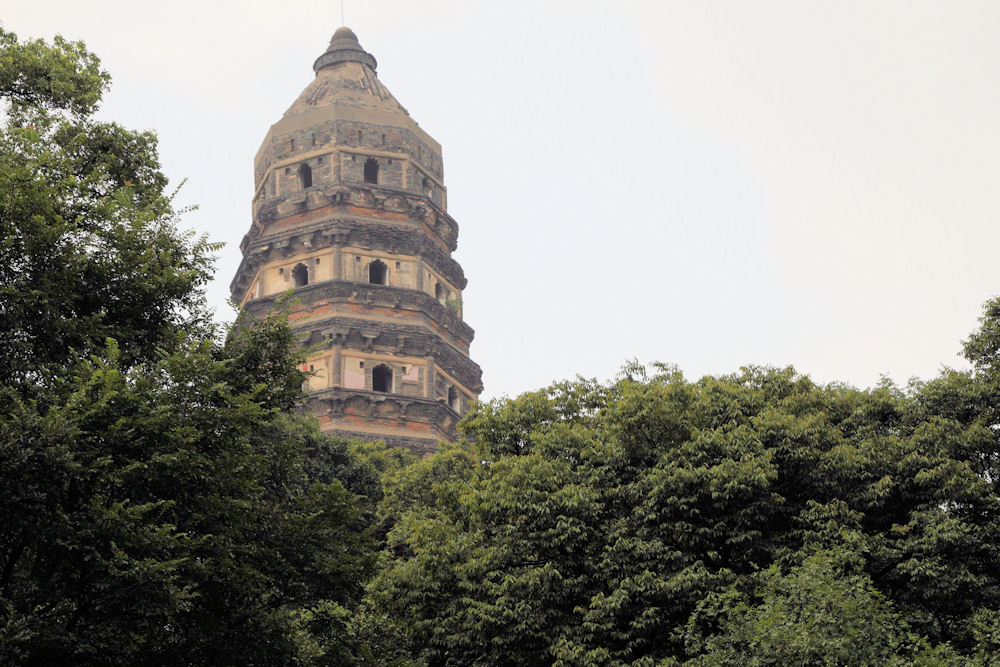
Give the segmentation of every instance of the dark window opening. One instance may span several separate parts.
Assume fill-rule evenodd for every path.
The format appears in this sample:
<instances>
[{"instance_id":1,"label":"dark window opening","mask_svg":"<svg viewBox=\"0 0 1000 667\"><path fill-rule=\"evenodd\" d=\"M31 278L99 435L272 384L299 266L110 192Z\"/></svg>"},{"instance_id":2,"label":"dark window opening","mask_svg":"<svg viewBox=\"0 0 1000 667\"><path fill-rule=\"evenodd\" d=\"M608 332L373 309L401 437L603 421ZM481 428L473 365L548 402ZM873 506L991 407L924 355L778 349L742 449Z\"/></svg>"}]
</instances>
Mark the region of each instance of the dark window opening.
<instances>
[{"instance_id":1,"label":"dark window opening","mask_svg":"<svg viewBox=\"0 0 1000 667\"><path fill-rule=\"evenodd\" d=\"M297 287L308 285L309 280L308 275L308 270L305 264L299 263L292 269L292 275L294 286Z\"/></svg>"},{"instance_id":2,"label":"dark window opening","mask_svg":"<svg viewBox=\"0 0 1000 667\"><path fill-rule=\"evenodd\" d=\"M457 412L459 409L459 400L458 393L454 386L451 386L448 391L448 404L451 408Z\"/></svg>"},{"instance_id":3,"label":"dark window opening","mask_svg":"<svg viewBox=\"0 0 1000 667\"><path fill-rule=\"evenodd\" d=\"M385 145L386 141L386 136L387 135L383 134L381 136L381 144L384 145Z\"/></svg>"},{"instance_id":4,"label":"dark window opening","mask_svg":"<svg viewBox=\"0 0 1000 667\"><path fill-rule=\"evenodd\" d=\"M370 158L365 162L364 169L364 179L365 183L378 184L378 178L379 166L377 160Z\"/></svg>"},{"instance_id":5,"label":"dark window opening","mask_svg":"<svg viewBox=\"0 0 1000 667\"><path fill-rule=\"evenodd\" d=\"M382 285L386 285L387 271L387 266L379 260L375 260L369 264L369 283Z\"/></svg>"},{"instance_id":6,"label":"dark window opening","mask_svg":"<svg viewBox=\"0 0 1000 667\"><path fill-rule=\"evenodd\" d=\"M358 130L358 139L359 145L363 140L363 135L361 130Z\"/></svg>"},{"instance_id":7,"label":"dark window opening","mask_svg":"<svg viewBox=\"0 0 1000 667\"><path fill-rule=\"evenodd\" d=\"M312 178L312 171L308 164L304 163L300 165L298 170L299 174L300 184L303 189L311 187L313 183Z\"/></svg>"},{"instance_id":8,"label":"dark window opening","mask_svg":"<svg viewBox=\"0 0 1000 667\"><path fill-rule=\"evenodd\" d=\"M449 295L449 291L440 283L435 283L435 297L439 302L443 304L446 302Z\"/></svg>"},{"instance_id":9,"label":"dark window opening","mask_svg":"<svg viewBox=\"0 0 1000 667\"><path fill-rule=\"evenodd\" d=\"M387 365L377 365L372 371L372 387L373 391L389 393L392 388L392 371Z\"/></svg>"},{"instance_id":10,"label":"dark window opening","mask_svg":"<svg viewBox=\"0 0 1000 667\"><path fill-rule=\"evenodd\" d=\"M293 137L290 141L290 148L293 152L295 149L295 141Z\"/></svg>"},{"instance_id":11,"label":"dark window opening","mask_svg":"<svg viewBox=\"0 0 1000 667\"><path fill-rule=\"evenodd\" d=\"M314 132L311 136L311 141L313 146L315 146L316 140L315 141L315 136Z\"/></svg>"}]
</instances>

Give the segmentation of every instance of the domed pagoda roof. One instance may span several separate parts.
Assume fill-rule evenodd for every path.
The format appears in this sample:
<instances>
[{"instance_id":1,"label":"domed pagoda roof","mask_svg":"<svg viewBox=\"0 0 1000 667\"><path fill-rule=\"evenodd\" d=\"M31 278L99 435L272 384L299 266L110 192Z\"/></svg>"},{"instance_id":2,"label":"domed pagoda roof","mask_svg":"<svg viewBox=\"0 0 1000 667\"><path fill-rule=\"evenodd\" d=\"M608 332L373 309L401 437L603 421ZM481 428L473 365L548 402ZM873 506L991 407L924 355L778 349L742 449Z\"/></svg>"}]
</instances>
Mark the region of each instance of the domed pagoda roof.
<instances>
[{"instance_id":1,"label":"domed pagoda roof","mask_svg":"<svg viewBox=\"0 0 1000 667\"><path fill-rule=\"evenodd\" d=\"M370 111L377 111L409 115L406 110L376 77L376 59L361 47L354 32L348 28L342 27L335 32L327 49L314 63L316 77L284 114L283 120L322 107L348 107Z\"/></svg>"}]
</instances>

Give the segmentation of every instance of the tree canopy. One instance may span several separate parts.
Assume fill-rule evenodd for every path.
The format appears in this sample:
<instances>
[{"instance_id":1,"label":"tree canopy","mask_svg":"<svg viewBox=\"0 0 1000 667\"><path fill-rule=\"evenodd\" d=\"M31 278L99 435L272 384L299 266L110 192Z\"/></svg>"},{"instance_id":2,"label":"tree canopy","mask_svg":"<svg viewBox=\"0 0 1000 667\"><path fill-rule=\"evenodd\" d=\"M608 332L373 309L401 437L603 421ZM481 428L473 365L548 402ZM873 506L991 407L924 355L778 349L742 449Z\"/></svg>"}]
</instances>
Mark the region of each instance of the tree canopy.
<instances>
[{"instance_id":1,"label":"tree canopy","mask_svg":"<svg viewBox=\"0 0 1000 667\"><path fill-rule=\"evenodd\" d=\"M260 323L245 321L228 330L215 329L208 318L202 288L210 278L214 245L180 230L157 156L155 135L96 120L93 114L110 79L82 43L25 41L0 31L0 90L5 106L0 138L0 487L0 663L38 665L119 664L340 664L353 661L359 645L346 625L375 564L375 543L367 527L379 490L376 469L354 460L346 443L321 435L314 422L289 414L302 388L301 353L281 312Z\"/></svg>"},{"instance_id":2,"label":"tree canopy","mask_svg":"<svg viewBox=\"0 0 1000 667\"><path fill-rule=\"evenodd\" d=\"M50 375L64 375L76 359L104 348L106 337L115 338L122 359L128 364L153 357L157 350L174 347L176 332L205 321L202 288L211 277L213 244L178 230L165 175L161 172L153 132L133 132L115 123L100 122L92 116L110 79L82 44L57 39L53 46L40 41L19 42L13 34L0 31L0 96L4 100L5 122L0 132L0 262L0 377L23 392L46 386Z\"/></svg>"},{"instance_id":3,"label":"tree canopy","mask_svg":"<svg viewBox=\"0 0 1000 667\"><path fill-rule=\"evenodd\" d=\"M416 655L429 664L619 665L676 664L957 664L994 655L1000 602L1000 515L997 401L1000 302L992 302L967 348L976 368L969 372L945 371L938 379L900 389L889 383L864 391L841 385L820 386L792 370L748 367L732 375L690 381L670 365L628 366L616 382L576 381L476 406L462 424L467 440L388 477L382 512L388 522L388 562L371 585L371 596L405 631Z\"/></svg>"}]
</instances>

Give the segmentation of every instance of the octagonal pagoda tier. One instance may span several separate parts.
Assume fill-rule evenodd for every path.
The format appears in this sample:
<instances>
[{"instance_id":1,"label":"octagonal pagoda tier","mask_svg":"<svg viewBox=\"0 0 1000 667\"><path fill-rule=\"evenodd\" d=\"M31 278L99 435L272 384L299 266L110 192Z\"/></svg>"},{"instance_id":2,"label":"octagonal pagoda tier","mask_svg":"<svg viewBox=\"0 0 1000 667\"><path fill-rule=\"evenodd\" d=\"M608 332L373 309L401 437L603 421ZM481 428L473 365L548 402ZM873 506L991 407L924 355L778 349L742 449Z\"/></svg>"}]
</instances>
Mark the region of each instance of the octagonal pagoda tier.
<instances>
[{"instance_id":1,"label":"octagonal pagoda tier","mask_svg":"<svg viewBox=\"0 0 1000 667\"><path fill-rule=\"evenodd\" d=\"M455 439L455 425L482 390L481 370L468 353L475 332L462 320L462 292L467 284L464 272L450 254L456 249L458 225L448 213L440 145L419 127L376 77L376 59L362 49L352 31L341 27L313 66L317 76L267 134L256 157L252 227L241 243L243 259L231 286L233 298L249 313L262 318L289 289L294 293L293 327L314 353L307 363L309 396L305 408L318 418L323 428L347 436L407 447L420 454L434 450L438 441Z\"/></svg>"}]
</instances>

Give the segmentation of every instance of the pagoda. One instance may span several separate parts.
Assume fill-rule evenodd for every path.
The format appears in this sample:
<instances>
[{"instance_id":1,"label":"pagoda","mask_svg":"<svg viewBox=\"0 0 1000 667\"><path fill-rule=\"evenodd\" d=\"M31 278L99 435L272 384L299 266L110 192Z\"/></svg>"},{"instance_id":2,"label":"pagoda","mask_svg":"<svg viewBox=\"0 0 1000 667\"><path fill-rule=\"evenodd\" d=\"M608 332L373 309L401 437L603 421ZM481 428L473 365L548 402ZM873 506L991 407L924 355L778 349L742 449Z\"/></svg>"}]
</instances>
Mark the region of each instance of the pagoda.
<instances>
[{"instance_id":1,"label":"pagoda","mask_svg":"<svg viewBox=\"0 0 1000 667\"><path fill-rule=\"evenodd\" d=\"M241 242L242 262L231 285L232 297L249 314L262 318L291 291L293 328L310 352L306 410L317 417L323 429L345 436L406 447L421 455L433 451L439 441L456 438L455 425L482 390L481 370L468 354L474 331L463 319L464 270L450 255L457 247L458 225L448 213L441 146L416 123L376 76L376 59L361 47L354 32L341 27L313 66L316 76L277 123L271 126L255 158L251 229Z\"/></svg>"}]
</instances>

